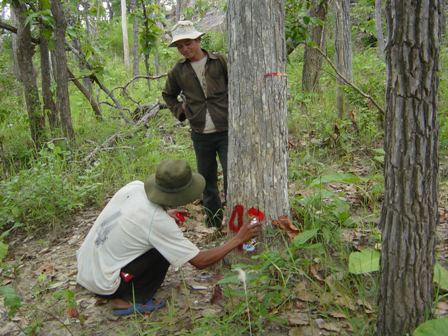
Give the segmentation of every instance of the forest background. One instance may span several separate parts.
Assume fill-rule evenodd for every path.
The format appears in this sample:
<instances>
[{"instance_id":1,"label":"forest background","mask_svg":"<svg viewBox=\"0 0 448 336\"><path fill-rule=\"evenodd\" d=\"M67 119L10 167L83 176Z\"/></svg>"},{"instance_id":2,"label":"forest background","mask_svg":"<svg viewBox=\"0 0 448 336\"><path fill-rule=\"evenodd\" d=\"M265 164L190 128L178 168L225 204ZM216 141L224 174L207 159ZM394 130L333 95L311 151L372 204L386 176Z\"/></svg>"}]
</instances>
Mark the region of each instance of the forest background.
<instances>
[{"instance_id":1,"label":"forest background","mask_svg":"<svg viewBox=\"0 0 448 336\"><path fill-rule=\"evenodd\" d=\"M286 1L285 23L288 89L288 193L293 227L285 232L269 225L265 234L274 245L253 258L256 262L215 270L220 279L192 285L187 275L179 295L185 298L206 287L211 297L196 307L194 301L177 302L174 295L167 310L146 318L138 317L122 321L107 319L113 326L105 327L100 316L89 316L78 288L69 281L61 282L54 270L42 269L37 259L32 273L23 272L31 253L23 254L20 248L33 241L36 254L57 250L70 238L83 236L73 231L85 213L97 213L114 191L131 180L143 179L162 158L186 158L194 167L195 161L187 125L176 121L160 99L166 73L179 57L177 51L167 47L169 29L180 17L194 21L199 29L207 32L202 41L204 49L227 53L226 1L133 1L3 1L1 9L0 42L0 158L2 165L0 188L0 295L3 299L1 317L11 334L48 334L51 328L55 334L107 334L111 327L116 334L245 335L374 335L376 331L381 235L378 226L384 191L383 163L384 113L386 69L381 33L385 31L381 1L351 1L349 8L349 38L351 62L350 69L338 67L336 60L336 30L337 6L327 1ZM440 220L433 308L436 328L446 328L448 278L446 237L447 173L446 163L448 142L446 65L448 61L446 39L443 35L440 49L439 126L439 206ZM310 61L318 59L314 81L304 75ZM196 226L187 229L199 242L210 233L201 231ZM415 331L414 335L438 335L424 327ZM201 213L193 206L193 222L202 223ZM31 283L25 294L19 283ZM26 45L33 61L26 61ZM341 86L341 74L349 83ZM22 22L16 17L19 12L24 14ZM46 40L48 50L41 53Z\"/></svg>"}]
</instances>

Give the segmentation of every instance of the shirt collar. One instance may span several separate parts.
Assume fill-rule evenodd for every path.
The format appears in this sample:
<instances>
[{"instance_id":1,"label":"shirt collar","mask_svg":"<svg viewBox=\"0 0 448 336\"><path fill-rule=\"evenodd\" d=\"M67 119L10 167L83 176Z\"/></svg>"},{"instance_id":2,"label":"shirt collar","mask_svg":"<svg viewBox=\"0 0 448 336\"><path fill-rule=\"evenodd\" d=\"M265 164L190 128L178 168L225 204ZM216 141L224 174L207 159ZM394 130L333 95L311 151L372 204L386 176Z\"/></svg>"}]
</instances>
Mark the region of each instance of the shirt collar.
<instances>
[{"instance_id":1,"label":"shirt collar","mask_svg":"<svg viewBox=\"0 0 448 336\"><path fill-rule=\"evenodd\" d=\"M202 51L206 53L208 58L213 59L218 59L217 55L213 53L209 53L207 50L203 49L201 49ZM188 59L184 58L179 62L184 63L186 62L189 61Z\"/></svg>"}]
</instances>

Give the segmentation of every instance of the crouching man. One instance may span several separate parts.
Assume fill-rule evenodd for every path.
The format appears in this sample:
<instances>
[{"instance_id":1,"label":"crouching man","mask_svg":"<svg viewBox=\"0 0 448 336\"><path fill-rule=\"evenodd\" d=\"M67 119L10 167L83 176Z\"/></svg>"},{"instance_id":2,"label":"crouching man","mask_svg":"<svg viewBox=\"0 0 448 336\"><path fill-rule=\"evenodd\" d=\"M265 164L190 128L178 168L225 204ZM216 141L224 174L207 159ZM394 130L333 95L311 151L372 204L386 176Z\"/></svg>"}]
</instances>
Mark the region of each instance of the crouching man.
<instances>
[{"instance_id":1,"label":"crouching man","mask_svg":"<svg viewBox=\"0 0 448 336\"><path fill-rule=\"evenodd\" d=\"M185 237L176 223L175 218L178 211L175 207L185 205L199 198L204 190L205 182L201 174L193 173L187 162L180 160L165 160L157 166L155 174L151 175L145 182L135 181L128 183L115 194L100 214L77 252L78 273L77 282L84 287L94 293L111 300L114 315L127 315L135 312L146 313L164 306L164 302L158 302L152 298L164 280L170 264L177 268L188 262L200 269L210 266L222 259L231 251L260 232L260 224L245 223L237 234L222 245L208 250L201 251L189 240Z\"/></svg>"}]
</instances>

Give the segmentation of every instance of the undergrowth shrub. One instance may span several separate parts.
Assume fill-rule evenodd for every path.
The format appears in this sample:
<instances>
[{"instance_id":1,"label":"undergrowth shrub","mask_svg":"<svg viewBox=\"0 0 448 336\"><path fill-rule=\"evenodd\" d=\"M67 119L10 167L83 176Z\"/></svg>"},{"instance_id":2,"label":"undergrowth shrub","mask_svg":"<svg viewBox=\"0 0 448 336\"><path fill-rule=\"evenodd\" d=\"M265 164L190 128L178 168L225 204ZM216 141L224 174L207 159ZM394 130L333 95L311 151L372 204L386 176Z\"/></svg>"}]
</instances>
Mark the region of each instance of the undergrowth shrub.
<instances>
[{"instance_id":1,"label":"undergrowth shrub","mask_svg":"<svg viewBox=\"0 0 448 336\"><path fill-rule=\"evenodd\" d=\"M13 227L22 227L29 232L34 232L59 223L64 216L83 205L95 194L98 184L94 182L90 171L86 171L82 174L70 170L75 167L68 162L70 152L63 152L59 147L49 144L47 148L42 150L31 168L19 171L14 177L0 182L0 187L2 191L0 195L0 222L3 230Z\"/></svg>"}]
</instances>

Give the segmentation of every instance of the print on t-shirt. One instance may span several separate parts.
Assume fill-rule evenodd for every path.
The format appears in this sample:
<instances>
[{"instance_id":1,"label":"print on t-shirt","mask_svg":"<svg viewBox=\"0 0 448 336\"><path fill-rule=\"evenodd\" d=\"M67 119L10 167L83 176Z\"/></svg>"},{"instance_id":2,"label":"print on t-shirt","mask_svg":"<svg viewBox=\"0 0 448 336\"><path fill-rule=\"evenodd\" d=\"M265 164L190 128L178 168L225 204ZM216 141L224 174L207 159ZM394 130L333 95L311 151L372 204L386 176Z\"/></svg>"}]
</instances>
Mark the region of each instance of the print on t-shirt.
<instances>
[{"instance_id":1,"label":"print on t-shirt","mask_svg":"<svg viewBox=\"0 0 448 336\"><path fill-rule=\"evenodd\" d=\"M121 217L122 214L120 210L119 210L107 218L100 224L99 228L96 233L97 236L95 240L95 246L99 247L104 244L107 239L109 234L113 227L116 222L117 219Z\"/></svg>"}]
</instances>

